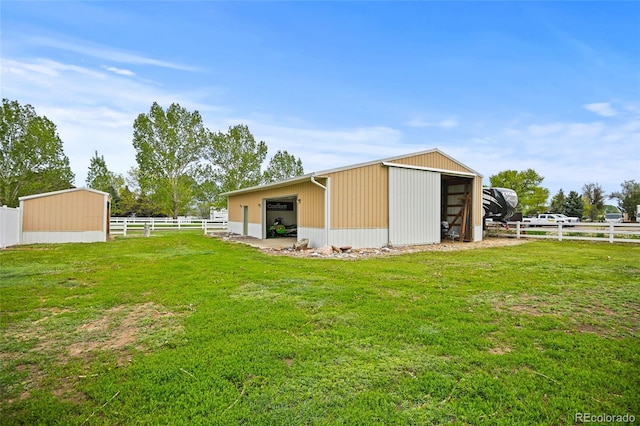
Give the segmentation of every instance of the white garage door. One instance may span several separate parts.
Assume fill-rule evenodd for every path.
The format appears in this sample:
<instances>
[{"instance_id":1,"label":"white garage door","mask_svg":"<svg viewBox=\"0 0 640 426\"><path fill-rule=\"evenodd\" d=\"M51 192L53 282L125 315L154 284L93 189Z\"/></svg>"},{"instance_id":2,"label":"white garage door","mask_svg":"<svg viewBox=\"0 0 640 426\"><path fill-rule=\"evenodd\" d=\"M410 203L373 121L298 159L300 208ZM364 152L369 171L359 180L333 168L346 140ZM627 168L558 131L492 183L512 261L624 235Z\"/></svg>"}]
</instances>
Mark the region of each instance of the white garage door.
<instances>
[{"instance_id":1,"label":"white garage door","mask_svg":"<svg viewBox=\"0 0 640 426\"><path fill-rule=\"evenodd\" d=\"M393 245L429 244L440 242L440 230L441 178L440 173L435 172L395 167L389 167L389 242Z\"/></svg>"}]
</instances>

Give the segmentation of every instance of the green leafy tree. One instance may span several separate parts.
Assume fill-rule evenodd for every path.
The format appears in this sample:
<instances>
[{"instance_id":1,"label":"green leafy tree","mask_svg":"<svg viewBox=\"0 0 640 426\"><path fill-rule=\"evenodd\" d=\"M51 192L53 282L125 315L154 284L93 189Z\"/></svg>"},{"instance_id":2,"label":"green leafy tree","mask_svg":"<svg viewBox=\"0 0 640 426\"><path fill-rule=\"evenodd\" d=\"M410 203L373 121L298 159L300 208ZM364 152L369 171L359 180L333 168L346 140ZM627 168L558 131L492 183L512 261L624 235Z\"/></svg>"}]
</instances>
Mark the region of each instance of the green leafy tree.
<instances>
[{"instance_id":1,"label":"green leafy tree","mask_svg":"<svg viewBox=\"0 0 640 426\"><path fill-rule=\"evenodd\" d=\"M74 180L74 175L70 168L69 161L63 151L63 144L57 133L55 124L46 117L38 116L31 105L22 106L16 101L10 101L3 98L0 117L0 205L17 206L19 196L71 188Z\"/></svg>"},{"instance_id":2,"label":"green leafy tree","mask_svg":"<svg viewBox=\"0 0 640 426\"><path fill-rule=\"evenodd\" d=\"M570 191L563 204L562 209L562 213L568 216L582 218L584 211L584 206L583 199L578 192L574 191Z\"/></svg>"},{"instance_id":3,"label":"green leafy tree","mask_svg":"<svg viewBox=\"0 0 640 426\"><path fill-rule=\"evenodd\" d=\"M203 186L207 192L213 196L215 206L221 207L226 205L226 200L218 194L261 184L262 179L261 166L266 157L268 148L264 141L257 142L245 124L229 127L228 133L219 132L210 134L209 141L206 150L206 157L211 162L210 168L207 172L207 179Z\"/></svg>"},{"instance_id":4,"label":"green leafy tree","mask_svg":"<svg viewBox=\"0 0 640 426\"><path fill-rule=\"evenodd\" d=\"M139 168L139 183L143 194L149 194L152 200L167 214L177 218L192 201L193 189L190 183L194 181L207 139L207 131L203 125L201 116L197 111L191 112L174 103L166 111L154 101L148 114L139 114L134 123L133 145L136 150L136 158Z\"/></svg>"},{"instance_id":5,"label":"green leafy tree","mask_svg":"<svg viewBox=\"0 0 640 426\"><path fill-rule=\"evenodd\" d=\"M596 183L588 183L583 186L582 191L582 195L585 201L585 214L591 221L595 221L603 214L604 208L604 193L600 185Z\"/></svg>"},{"instance_id":6,"label":"green leafy tree","mask_svg":"<svg viewBox=\"0 0 640 426\"><path fill-rule=\"evenodd\" d=\"M286 151L280 151L279 149L271 159L263 175L263 183L269 183L276 182L303 175L304 171L301 160L290 154Z\"/></svg>"},{"instance_id":7,"label":"green leafy tree","mask_svg":"<svg viewBox=\"0 0 640 426\"><path fill-rule=\"evenodd\" d=\"M636 205L640 205L640 184L634 180L627 181L624 181L621 185L621 191L617 191L610 194L609 199L618 199L618 206L622 211L627 213L630 221L636 221L637 219L636 215L637 209Z\"/></svg>"},{"instance_id":8,"label":"green leafy tree","mask_svg":"<svg viewBox=\"0 0 640 426\"><path fill-rule=\"evenodd\" d=\"M556 195L552 198L550 206L550 210L555 213L566 213L564 212L566 197L562 189L560 189Z\"/></svg>"},{"instance_id":9,"label":"green leafy tree","mask_svg":"<svg viewBox=\"0 0 640 426\"><path fill-rule=\"evenodd\" d=\"M549 190L540 186L544 178L532 169L528 169L524 171L508 170L499 173L490 177L490 182L492 187L501 187L513 189L518 194L518 205L516 209L527 215L539 212L545 211L546 207L546 202L549 196Z\"/></svg>"}]
</instances>

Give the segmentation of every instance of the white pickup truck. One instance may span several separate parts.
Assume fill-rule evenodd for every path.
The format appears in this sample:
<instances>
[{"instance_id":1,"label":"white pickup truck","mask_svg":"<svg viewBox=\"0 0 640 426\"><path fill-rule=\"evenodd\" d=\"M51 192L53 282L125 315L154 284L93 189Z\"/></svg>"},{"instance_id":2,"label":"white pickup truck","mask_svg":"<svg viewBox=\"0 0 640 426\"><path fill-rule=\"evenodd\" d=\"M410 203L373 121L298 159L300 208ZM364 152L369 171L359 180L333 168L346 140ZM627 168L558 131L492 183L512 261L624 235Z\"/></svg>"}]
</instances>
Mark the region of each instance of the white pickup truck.
<instances>
[{"instance_id":1,"label":"white pickup truck","mask_svg":"<svg viewBox=\"0 0 640 426\"><path fill-rule=\"evenodd\" d=\"M540 214L536 217L527 217L522 219L523 223L528 226L556 226L561 223L565 226L574 226L579 222L579 218L575 217L569 217L563 214L548 214Z\"/></svg>"}]
</instances>

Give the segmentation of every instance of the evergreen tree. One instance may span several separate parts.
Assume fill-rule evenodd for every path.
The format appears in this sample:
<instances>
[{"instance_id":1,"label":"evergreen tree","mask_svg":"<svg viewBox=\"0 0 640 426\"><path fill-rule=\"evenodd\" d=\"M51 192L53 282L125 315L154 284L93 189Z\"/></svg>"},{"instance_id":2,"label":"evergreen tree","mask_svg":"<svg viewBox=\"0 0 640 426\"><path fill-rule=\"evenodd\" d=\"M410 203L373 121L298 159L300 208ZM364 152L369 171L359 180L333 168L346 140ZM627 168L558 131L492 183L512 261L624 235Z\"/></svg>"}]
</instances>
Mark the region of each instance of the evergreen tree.
<instances>
[{"instance_id":1,"label":"evergreen tree","mask_svg":"<svg viewBox=\"0 0 640 426\"><path fill-rule=\"evenodd\" d=\"M560 189L556 195L552 198L550 208L551 212L556 213L565 213L564 209L565 207L566 197L562 189Z\"/></svg>"},{"instance_id":2,"label":"evergreen tree","mask_svg":"<svg viewBox=\"0 0 640 426\"><path fill-rule=\"evenodd\" d=\"M575 217L582 218L584 211L584 205L582 197L575 191L570 191L564 202L562 207L563 211L562 211L565 215Z\"/></svg>"}]
</instances>

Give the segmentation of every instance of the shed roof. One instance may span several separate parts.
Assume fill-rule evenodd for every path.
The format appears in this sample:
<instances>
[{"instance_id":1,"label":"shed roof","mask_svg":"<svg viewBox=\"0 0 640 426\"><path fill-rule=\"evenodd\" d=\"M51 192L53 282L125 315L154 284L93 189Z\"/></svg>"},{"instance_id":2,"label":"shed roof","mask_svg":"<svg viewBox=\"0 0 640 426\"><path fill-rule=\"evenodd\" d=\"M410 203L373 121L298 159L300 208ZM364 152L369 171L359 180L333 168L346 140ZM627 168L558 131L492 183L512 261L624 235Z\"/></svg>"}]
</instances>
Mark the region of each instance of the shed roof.
<instances>
[{"instance_id":1,"label":"shed roof","mask_svg":"<svg viewBox=\"0 0 640 426\"><path fill-rule=\"evenodd\" d=\"M226 196L252 192L267 189L271 189L286 186L311 180L314 177L323 177L328 174L377 164L381 164L387 166L400 166L400 164L387 164L390 162L399 160L410 157L432 153L437 153L445 157L458 164L462 167L470 171L471 174L481 177L483 176L435 147L434 149L426 150L397 156L360 163L311 173L285 180L264 185L253 186L223 193L219 195ZM430 169L434 171L447 172L446 170ZM430 168L422 167L423 170L427 170ZM454 172L452 173L460 174L460 172ZM411 167L415 169L420 167Z\"/></svg>"},{"instance_id":2,"label":"shed roof","mask_svg":"<svg viewBox=\"0 0 640 426\"><path fill-rule=\"evenodd\" d=\"M32 199L50 196L73 192L78 191L83 191L90 192L98 194L105 196L110 196L110 194L105 192L100 191L90 188L83 187L79 188L72 188L63 190L55 191L44 193L30 195L19 197L19 201L27 200Z\"/></svg>"}]
</instances>

